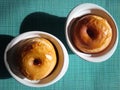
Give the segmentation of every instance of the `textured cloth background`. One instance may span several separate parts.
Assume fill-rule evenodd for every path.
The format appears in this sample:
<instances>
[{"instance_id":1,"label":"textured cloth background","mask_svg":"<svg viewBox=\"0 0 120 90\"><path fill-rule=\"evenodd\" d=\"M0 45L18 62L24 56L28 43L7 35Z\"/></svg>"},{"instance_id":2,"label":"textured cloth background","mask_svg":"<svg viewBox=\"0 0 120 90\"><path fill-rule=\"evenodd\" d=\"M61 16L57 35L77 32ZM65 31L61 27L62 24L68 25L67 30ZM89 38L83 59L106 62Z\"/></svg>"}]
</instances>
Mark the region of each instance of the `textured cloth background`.
<instances>
[{"instance_id":1,"label":"textured cloth background","mask_svg":"<svg viewBox=\"0 0 120 90\"><path fill-rule=\"evenodd\" d=\"M85 61L80 58L71 52L71 50L69 49L65 39L64 32L64 27L67 15L76 5L84 3L95 3L101 6L110 12L110 13L116 21L118 26L118 29L120 29L120 1L118 0L0 0L0 90L120 90L120 45L119 43L116 51L112 57L108 60L104 62L100 63L93 63ZM70 60L68 70L64 77L59 81L53 85L43 88L33 88L22 85L10 76L4 65L3 59L4 49L11 39L20 34L27 31L35 31L33 30L46 31L58 37L65 45L68 51Z\"/></svg>"}]
</instances>

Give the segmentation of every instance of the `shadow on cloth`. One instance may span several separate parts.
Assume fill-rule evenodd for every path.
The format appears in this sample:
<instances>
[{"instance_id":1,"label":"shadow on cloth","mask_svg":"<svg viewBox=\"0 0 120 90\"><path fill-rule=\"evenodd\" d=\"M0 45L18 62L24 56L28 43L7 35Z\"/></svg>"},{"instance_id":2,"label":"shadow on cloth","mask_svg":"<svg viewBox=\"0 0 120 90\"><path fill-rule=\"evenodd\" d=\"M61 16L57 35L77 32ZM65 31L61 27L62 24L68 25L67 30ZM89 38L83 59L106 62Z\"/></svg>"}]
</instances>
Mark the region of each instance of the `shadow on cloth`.
<instances>
[{"instance_id":1,"label":"shadow on cloth","mask_svg":"<svg viewBox=\"0 0 120 90\"><path fill-rule=\"evenodd\" d=\"M0 48L0 79L4 79L9 78L11 77L5 66L4 61L4 52L7 45L13 38L12 36L4 35L0 35L0 43L1 41Z\"/></svg>"},{"instance_id":2,"label":"shadow on cloth","mask_svg":"<svg viewBox=\"0 0 120 90\"><path fill-rule=\"evenodd\" d=\"M34 13L33 13L27 16L23 21L20 28L20 34L28 31L42 31L47 32L54 35L55 36L61 40L67 49L69 54L72 54L72 52L68 47L67 42L66 44L65 31L65 27L66 17L60 17L56 16L41 12L36 12Z\"/></svg>"}]
</instances>

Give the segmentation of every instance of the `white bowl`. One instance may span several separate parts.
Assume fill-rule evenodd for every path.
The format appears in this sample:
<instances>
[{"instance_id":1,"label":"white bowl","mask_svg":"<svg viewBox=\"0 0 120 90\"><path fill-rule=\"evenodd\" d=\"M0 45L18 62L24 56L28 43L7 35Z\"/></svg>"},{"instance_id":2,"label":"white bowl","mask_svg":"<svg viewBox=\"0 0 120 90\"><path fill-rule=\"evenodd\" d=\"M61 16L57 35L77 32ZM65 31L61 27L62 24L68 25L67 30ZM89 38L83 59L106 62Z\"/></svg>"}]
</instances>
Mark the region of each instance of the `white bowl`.
<instances>
[{"instance_id":1,"label":"white bowl","mask_svg":"<svg viewBox=\"0 0 120 90\"><path fill-rule=\"evenodd\" d=\"M65 47L61 41L59 39L52 35L48 33L40 31L30 31L32 32L27 32L20 35L15 38L10 42L6 48L4 55L4 59L5 65L7 69L9 72L13 77L14 78L21 83L28 86L35 87L43 87L48 86L53 84L62 78L66 72L68 68L69 60L68 52L67 51ZM51 41L55 46L58 52L58 56L57 65L54 70L50 75L45 78L41 80L36 81L30 80L29 80L24 76L23 76L14 64L13 62L12 64L12 60L8 59L7 56L9 50L20 41L26 39L31 38L34 37L42 37L47 39ZM9 60L11 61L8 61Z\"/></svg>"},{"instance_id":2,"label":"white bowl","mask_svg":"<svg viewBox=\"0 0 120 90\"><path fill-rule=\"evenodd\" d=\"M112 56L116 49L118 42L118 29L117 25L115 21L108 11L107 11L103 8L95 4L89 3L83 3L85 4L81 4L74 8L69 14L67 18L65 30L66 38L68 44L72 51L80 57L84 59L85 60L92 62L101 62L107 60ZM113 36L112 41L109 46L105 51L98 54L88 54L81 52L75 48L70 38L71 38L70 33L69 25L72 20L78 17L80 17L88 14L94 14L102 17L106 19L107 19L107 20L111 26L112 28Z\"/></svg>"}]
</instances>

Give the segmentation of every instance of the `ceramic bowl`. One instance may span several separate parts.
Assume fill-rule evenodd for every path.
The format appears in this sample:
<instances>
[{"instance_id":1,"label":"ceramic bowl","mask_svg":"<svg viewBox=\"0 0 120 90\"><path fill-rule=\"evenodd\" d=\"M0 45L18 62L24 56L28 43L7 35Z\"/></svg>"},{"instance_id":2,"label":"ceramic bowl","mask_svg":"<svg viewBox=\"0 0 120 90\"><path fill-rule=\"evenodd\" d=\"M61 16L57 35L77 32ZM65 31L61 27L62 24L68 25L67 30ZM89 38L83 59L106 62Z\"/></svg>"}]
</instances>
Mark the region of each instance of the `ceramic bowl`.
<instances>
[{"instance_id":1,"label":"ceramic bowl","mask_svg":"<svg viewBox=\"0 0 120 90\"><path fill-rule=\"evenodd\" d=\"M81 4L77 6L72 10L71 11L68 16L67 19L65 29L66 39L69 46L72 51L80 57L85 60L92 62L101 62L107 60L112 56L116 49L118 42L118 37L119 39L118 33L118 29L117 25L115 21L108 11L103 8L102 7L92 3L83 3L85 4ZM107 48L107 49L100 53L94 54L87 54L80 51L75 48L72 42L71 37L69 26L70 23L73 19L84 16L85 15L89 15L87 14L91 14L100 16L106 19L112 28L112 32L113 36L110 44Z\"/></svg>"},{"instance_id":2,"label":"ceramic bowl","mask_svg":"<svg viewBox=\"0 0 120 90\"><path fill-rule=\"evenodd\" d=\"M7 45L4 55L4 59L5 65L10 74L19 82L25 85L32 87L45 87L53 84L60 80L65 74L68 68L69 60L68 52L67 51L65 47L61 41L59 39L52 35L48 33L40 31L29 31L31 32L26 32L16 37ZM55 46L58 53L57 60L57 65L54 69L54 70L50 75L43 79L39 80L36 81L27 79L24 75L22 75L18 68L19 67L16 67L11 59L8 59L8 54L10 53L9 50L15 45L22 40L29 39L29 38L33 38L34 37L42 37L47 39L51 41L54 45Z\"/></svg>"}]
</instances>

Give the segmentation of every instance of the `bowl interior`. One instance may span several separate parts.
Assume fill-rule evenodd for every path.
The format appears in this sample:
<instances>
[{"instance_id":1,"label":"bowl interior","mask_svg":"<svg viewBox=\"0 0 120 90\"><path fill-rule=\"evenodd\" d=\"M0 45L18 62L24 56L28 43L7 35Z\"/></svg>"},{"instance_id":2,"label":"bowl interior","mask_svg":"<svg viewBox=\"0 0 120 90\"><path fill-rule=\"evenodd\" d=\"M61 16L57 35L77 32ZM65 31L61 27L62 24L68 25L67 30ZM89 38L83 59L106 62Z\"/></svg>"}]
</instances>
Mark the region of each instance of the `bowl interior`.
<instances>
[{"instance_id":1,"label":"bowl interior","mask_svg":"<svg viewBox=\"0 0 120 90\"><path fill-rule=\"evenodd\" d=\"M60 76L59 76L62 71L63 74L62 70L65 63L64 58L65 60L65 55L64 55L65 53L63 51L63 47L61 45L59 40L58 40L53 36L47 33L41 32L42 33L38 32L35 32L33 33L34 32L30 33L23 34L17 37L10 42L7 47L5 53L5 63L7 68L12 76L17 80L23 84L28 85L26 86L40 87L47 86L54 83L59 79L60 79ZM24 76L22 75L17 66L14 62L13 59L10 59L8 58L15 55L12 55L14 51L12 53L11 51L16 44L20 41L24 39L32 38L34 37L42 37L47 39L51 41L55 47L56 48L57 56L57 64L53 71L50 75L43 79L37 81L29 80ZM64 68L66 70L67 70L67 66L66 69ZM68 64L67 62L66 65Z\"/></svg>"}]
</instances>

